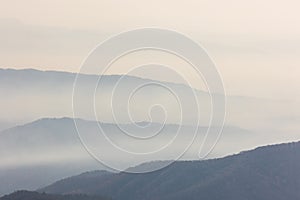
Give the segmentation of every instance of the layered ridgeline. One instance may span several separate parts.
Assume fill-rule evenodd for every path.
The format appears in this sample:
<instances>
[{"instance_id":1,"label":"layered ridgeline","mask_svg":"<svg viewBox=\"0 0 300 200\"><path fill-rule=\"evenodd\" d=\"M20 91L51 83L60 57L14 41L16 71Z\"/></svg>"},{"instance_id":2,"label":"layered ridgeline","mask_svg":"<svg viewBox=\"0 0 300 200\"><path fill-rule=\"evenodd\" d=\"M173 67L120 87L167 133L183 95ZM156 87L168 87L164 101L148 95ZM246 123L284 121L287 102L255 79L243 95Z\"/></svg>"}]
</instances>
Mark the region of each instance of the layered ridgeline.
<instances>
[{"instance_id":1,"label":"layered ridgeline","mask_svg":"<svg viewBox=\"0 0 300 200\"><path fill-rule=\"evenodd\" d=\"M117 118L119 123L129 123L126 109L129 107L134 121L150 121L149 114L149 109L151 105L160 104L166 109L168 115L167 120L168 123L178 123L179 119L181 115L178 103L174 95L175 94L180 98L182 109L189 113L195 113L194 91L197 98L201 119L201 125L206 126L209 121L211 110L211 102L210 95L206 92L192 89L186 85L147 79L131 76L109 75L98 76L96 75L81 75L78 88L80 88L84 91L75 96L76 102L84 102L85 105L93 104L94 94L95 89L95 105L99 121L113 122L112 109L111 102L113 102L115 112L118 113ZM19 70L7 69L0 69L0 93L6 95L2 95L0 101L0 130L22 123L25 123L45 116L49 117L66 116L73 116L72 107L72 99L73 85L76 75L73 73L53 71L41 71L30 69ZM227 95L227 123L232 125L249 129L264 130L287 126L291 127L289 123L293 122L290 110L293 106L293 102L286 102ZM76 107L76 117L95 120L94 112L88 112L85 106ZM160 123L165 116L161 109L157 108L152 111L151 119ZM183 124L188 124L194 122L193 115L185 115ZM130 94L135 91L130 102L128 102ZM286 123L278 123L278 116L281 116L279 121ZM101 79L96 89L98 79ZM212 94L214 96L218 99L218 95ZM141 86L142 88L136 89Z\"/></svg>"},{"instance_id":2,"label":"layered ridgeline","mask_svg":"<svg viewBox=\"0 0 300 200\"><path fill-rule=\"evenodd\" d=\"M282 144L257 148L257 149L230 156L224 158L201 161L177 161L168 167L158 171L142 174L130 174L126 173L110 174L91 172L68 178L57 182L37 191L55 194L74 194L102 195L109 196L116 200L179 200L184 199L195 200L204 199L217 200L221 199L226 200L247 200L251 199L262 200L270 199L274 200L291 199L300 199L300 142L295 143ZM146 163L141 167L146 167Z\"/></svg>"},{"instance_id":3,"label":"layered ridgeline","mask_svg":"<svg viewBox=\"0 0 300 200\"><path fill-rule=\"evenodd\" d=\"M70 176L85 171L97 169L107 169L89 155L81 143L72 118L45 118L30 123L19 126L0 132L0 194L5 194L22 189L32 190L44 186L61 178ZM226 126L216 148L209 154L209 158L218 157L238 152L244 149L254 148L255 144L255 133L236 127L230 126ZM100 123L106 134L119 144L128 144L121 136L125 134L114 124L104 123ZM198 138L182 158L183 159L197 159L200 144L207 127L199 127L198 134L202 138ZM140 129L135 129L136 125L132 124L123 124L122 127L138 136L149 135L157 130L157 127L161 127L161 124L156 123L152 123L141 132ZM82 134L93 133L99 134L99 128L97 122L77 119L77 123L81 128ZM175 133L179 126L175 124L166 124L161 132L164 136L159 138L160 143L166 144ZM117 161L122 168L126 168L141 163L133 160L128 160L117 155L109 155L111 159ZM151 160L162 160L171 159L170 154L185 150L183 141L181 146L174 146L169 153L163 153L158 157L151 158ZM192 134L194 128L189 126L182 126L182 132L186 135ZM100 140L98 149L104 152ZM142 122L137 125L143 125L147 122ZM145 150L146 146L144 144L141 148ZM159 143L154 141L156 145ZM235 145L230 144L235 143Z\"/></svg>"}]
</instances>

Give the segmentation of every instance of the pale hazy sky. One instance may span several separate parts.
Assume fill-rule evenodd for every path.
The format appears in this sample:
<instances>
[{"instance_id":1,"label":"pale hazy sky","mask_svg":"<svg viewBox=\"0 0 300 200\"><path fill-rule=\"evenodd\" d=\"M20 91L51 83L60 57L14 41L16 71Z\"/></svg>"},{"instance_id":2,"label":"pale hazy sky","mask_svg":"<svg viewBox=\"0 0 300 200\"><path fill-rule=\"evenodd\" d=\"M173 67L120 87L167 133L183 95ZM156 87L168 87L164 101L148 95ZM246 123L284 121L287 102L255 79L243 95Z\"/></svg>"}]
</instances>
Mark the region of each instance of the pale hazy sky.
<instances>
[{"instance_id":1,"label":"pale hazy sky","mask_svg":"<svg viewBox=\"0 0 300 200\"><path fill-rule=\"evenodd\" d=\"M100 0L63 0L29 0L25 1L9 0L0 0L0 68L24 68L51 69L67 71L77 71L82 61L96 45L111 35L130 29L152 26L176 30L189 36L204 46L217 65L221 73L228 93L242 95L284 99L300 99L300 83L299 79L300 69L300 2L296 0L275 1L271 0L260 0L248 1L238 0L218 1L214 0L200 1L153 1L137 0L132 1Z\"/></svg>"},{"instance_id":2,"label":"pale hazy sky","mask_svg":"<svg viewBox=\"0 0 300 200\"><path fill-rule=\"evenodd\" d=\"M255 145L290 140L299 140L300 98L300 0L197 0L193 1L153 0L0 0L0 68L29 68L77 72L82 63L91 50L104 40L111 36L127 30L146 27L156 27L170 29L183 33L202 45L207 51L216 64L220 72L228 94L266 98L274 100L289 100L287 101L269 101L253 98L234 98L226 105L228 109L226 123L243 128L260 131L252 135L255 140L234 139L222 140L220 152L229 145L235 148L240 145L244 148L249 148L251 141L255 141ZM26 91L13 90L0 98L0 109L3 114L0 118L0 126L5 128L43 117L54 116L72 116L73 107L71 102L72 90L63 88L40 89L31 93ZM178 68L185 65L179 61L166 55L148 54L133 54L114 66L110 73L120 73L120 68L125 64L135 63L143 59L150 59L159 58L173 61L172 65ZM101 114L110 113L111 102L108 97L107 104L99 101ZM155 79L169 73L158 73L154 71L149 78ZM149 107L132 104L138 108L136 113L142 112ZM232 145L232 141L241 141L239 145ZM84 95L83 105L89 102ZM169 107L174 110L170 101L166 101ZM150 100L154 95L148 95L146 100ZM89 112L83 106L83 114ZM47 155L47 160L51 159L53 155ZM5 88L0 85L1 90L7 92ZM160 100L157 96L153 97Z\"/></svg>"}]
</instances>

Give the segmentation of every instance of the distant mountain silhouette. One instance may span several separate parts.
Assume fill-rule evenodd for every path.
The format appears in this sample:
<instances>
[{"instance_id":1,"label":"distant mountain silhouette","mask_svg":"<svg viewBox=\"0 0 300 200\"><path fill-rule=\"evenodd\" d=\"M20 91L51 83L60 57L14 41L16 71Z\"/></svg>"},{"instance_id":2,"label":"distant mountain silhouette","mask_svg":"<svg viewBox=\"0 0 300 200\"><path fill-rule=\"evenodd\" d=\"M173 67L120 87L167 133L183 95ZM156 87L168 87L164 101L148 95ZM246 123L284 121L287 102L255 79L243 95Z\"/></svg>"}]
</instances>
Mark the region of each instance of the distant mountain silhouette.
<instances>
[{"instance_id":1,"label":"distant mountain silhouette","mask_svg":"<svg viewBox=\"0 0 300 200\"><path fill-rule=\"evenodd\" d=\"M6 194L20 189L32 190L49 184L59 179L86 171L98 169L107 169L94 160L85 150L80 141L72 118L44 118L0 132L0 181L0 195ZM243 149L251 148L251 146L245 146L241 143L232 147L228 143L234 140L245 140L249 141L253 136L252 132L237 127L227 126L224 129L222 138L219 144L221 147L211 154L212 158L224 154L230 154L241 151ZM146 135L154 130L161 125L157 123L151 123L143 122L138 125L150 125L141 132L135 130L133 124L123 124L122 127L141 135ZM84 132L89 133L95 132L98 133L99 129L96 121L92 121L77 119L77 123L84 127ZM105 123L101 123L107 133L117 139L119 134L123 134L118 128L116 124ZM163 133L173 135L179 126L175 124L166 124ZM122 158L115 158L115 160L126 167L134 165L130 163ZM187 134L191 131L191 127L187 126L183 127ZM203 133L207 127L199 127L199 133ZM198 146L196 145L194 154L198 151ZM223 148L227 151L222 152Z\"/></svg>"},{"instance_id":2,"label":"distant mountain silhouette","mask_svg":"<svg viewBox=\"0 0 300 200\"><path fill-rule=\"evenodd\" d=\"M32 69L14 70L16 69L0 69L0 93L6 94L0 98L0 108L5 115L0 115L0 128L3 129L22 123L34 120L43 116L72 116L72 95L76 74L74 73L55 71L43 71ZM96 106L101 112L101 116L100 121L113 122L110 100L114 98L115 111L118 111L118 119L123 123L128 123L128 117L122 108L127 108L128 98L131 93L138 87L150 83L154 83L154 85L147 86L142 88L135 93L133 101L137 101L135 109L133 109L131 114L136 117L135 121L148 121L148 113L149 105L160 103L168 110L168 123L178 123L180 115L178 107L178 103L167 89L159 86L160 85L167 87L177 95L181 101L181 106L187 113L191 113L195 112L195 105L197 100L201 117L201 122L204 126L208 125L210 118L211 99L209 93L199 90L195 90L186 85L182 84L147 79L133 76L109 75L103 75L97 89L95 94L96 100ZM278 102L248 97L233 96L227 95L227 122L232 125L245 128L253 127L257 122L261 125L260 120L266 118L275 117L262 110L269 109L275 110L279 107ZM81 74L79 80L80 83L78 87L83 89L82 94L75 95L75 99L88 105L93 97L87 94L94 94L95 87L100 76L96 75ZM78 106L76 117L87 119L94 119L94 112L88 112L86 108ZM152 115L152 121L161 122L161 115ZM183 124L189 124L195 116L191 114L190 118L184 119ZM114 97L112 97L112 92L117 83L119 83L114 93ZM198 99L193 102L195 98L193 91L194 91ZM247 113L247 115L241 115L241 113ZM216 97L219 95L211 94ZM12 101L12 98L18 102Z\"/></svg>"},{"instance_id":3,"label":"distant mountain silhouette","mask_svg":"<svg viewBox=\"0 0 300 200\"><path fill-rule=\"evenodd\" d=\"M78 194L68 195L54 195L50 194L40 193L29 191L19 191L12 193L12 194L1 197L0 200L110 200L110 198L103 197L99 196L91 196Z\"/></svg>"},{"instance_id":4,"label":"distant mountain silhouette","mask_svg":"<svg viewBox=\"0 0 300 200\"><path fill-rule=\"evenodd\" d=\"M104 178L95 174L95 176L79 175L87 178L73 177L59 181L49 186L39 190L39 192L67 194L70 193L79 193L93 195L101 194L109 196L116 200L180 200L184 199L193 200L205 199L214 200L279 200L288 199L295 200L300 199L300 142L283 144L260 147L254 150L243 152L239 154L223 158L201 161L178 161L168 167L158 171L142 174L135 174L121 173L108 175ZM76 182L80 179L80 183Z\"/></svg>"}]
</instances>

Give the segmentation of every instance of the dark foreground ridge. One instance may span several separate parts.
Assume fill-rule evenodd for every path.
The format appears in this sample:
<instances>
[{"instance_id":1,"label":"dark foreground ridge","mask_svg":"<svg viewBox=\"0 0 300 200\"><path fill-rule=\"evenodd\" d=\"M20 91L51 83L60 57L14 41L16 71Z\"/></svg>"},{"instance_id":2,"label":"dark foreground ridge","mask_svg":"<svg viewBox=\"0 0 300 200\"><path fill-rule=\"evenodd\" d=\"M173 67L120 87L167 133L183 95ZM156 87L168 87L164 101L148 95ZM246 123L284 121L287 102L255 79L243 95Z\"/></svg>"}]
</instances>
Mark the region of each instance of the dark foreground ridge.
<instances>
[{"instance_id":1,"label":"dark foreground ridge","mask_svg":"<svg viewBox=\"0 0 300 200\"><path fill-rule=\"evenodd\" d=\"M300 199L300 142L267 146L258 148L254 150L243 152L239 154L218 159L199 161L177 161L168 167L158 171L142 174L130 174L122 172L117 174L102 173L88 173L62 180L38 191L55 194L73 194L102 195L111 197L115 200L180 200L184 199L193 200L205 199L214 200L246 200L251 199L260 200L273 199L271 200L294 199Z\"/></svg>"},{"instance_id":2,"label":"dark foreground ridge","mask_svg":"<svg viewBox=\"0 0 300 200\"><path fill-rule=\"evenodd\" d=\"M90 196L82 194L78 194L60 195L48 194L35 192L27 191L18 191L8 195L6 195L0 198L0 200L110 200L110 198L108 198L97 196Z\"/></svg>"}]
</instances>

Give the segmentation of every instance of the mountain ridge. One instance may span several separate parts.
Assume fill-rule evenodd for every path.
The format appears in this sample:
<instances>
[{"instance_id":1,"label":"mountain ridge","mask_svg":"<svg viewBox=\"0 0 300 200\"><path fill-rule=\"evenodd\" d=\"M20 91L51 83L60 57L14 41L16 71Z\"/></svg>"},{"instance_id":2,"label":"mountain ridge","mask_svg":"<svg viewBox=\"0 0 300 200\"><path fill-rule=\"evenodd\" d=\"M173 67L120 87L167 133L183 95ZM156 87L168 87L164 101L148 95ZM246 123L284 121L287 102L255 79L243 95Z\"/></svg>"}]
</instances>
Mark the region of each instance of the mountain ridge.
<instances>
[{"instance_id":1,"label":"mountain ridge","mask_svg":"<svg viewBox=\"0 0 300 200\"><path fill-rule=\"evenodd\" d=\"M17 189L27 189L31 190L35 188L49 184L63 177L67 177L85 171L99 169L107 169L98 162L93 159L86 151L80 141L74 125L73 119L68 117L60 118L44 118L0 132L0 155L1 159L0 168L0 179L8 181L0 183L0 194L6 194ZM222 150L222 143L226 145L226 142L222 139L241 138L251 138L253 135L251 131L232 126L233 127L225 127L224 132L225 136L222 138L220 150ZM85 127L86 132L94 132L99 130L96 121L84 120L79 119L78 123ZM112 136L121 133L117 127L113 124L103 124ZM163 134L170 135L177 129L177 125L170 125L166 124ZM120 158L112 157L122 164L124 169L135 164L130 164L133 162L126 163L127 161ZM145 134L152 133L156 126L152 129L150 125L150 129L146 129ZM217 150L212 156L219 156L223 154ZM131 125L125 124L123 127L131 129ZM199 128L201 134L207 127ZM230 150L224 153L236 152L237 149ZM189 130L189 126L185 126L184 129ZM48 173L43 175L46 169ZM25 169L26 173L23 173Z\"/></svg>"},{"instance_id":2,"label":"mountain ridge","mask_svg":"<svg viewBox=\"0 0 300 200\"><path fill-rule=\"evenodd\" d=\"M74 195L54 195L42 193L40 193L32 191L20 190L21 191L17 191L8 195L3 195L5 196L0 197L0 200L111 200L110 198L99 196L78 195L72 194Z\"/></svg>"},{"instance_id":3,"label":"mountain ridge","mask_svg":"<svg viewBox=\"0 0 300 200\"><path fill-rule=\"evenodd\" d=\"M84 183L85 187L81 188L80 192L86 194L100 194L111 195L113 199L134 200L141 199L146 200L158 199L162 200L197 199L208 199L215 200L220 199L241 200L256 199L260 200L271 199L299 199L300 195L300 173L296 171L300 166L300 162L298 158L300 155L300 142L291 142L260 147L222 158L199 161L177 161L165 168L157 171L143 174L131 174L123 172L112 175L112 177L97 187L89 188L88 183ZM40 192L56 193L55 186L55 182L54 184L38 190ZM69 192L63 191L67 194Z\"/></svg>"},{"instance_id":4,"label":"mountain ridge","mask_svg":"<svg viewBox=\"0 0 300 200\"><path fill-rule=\"evenodd\" d=\"M96 122L105 125L117 125L116 123L102 121L98 121L87 119L79 118L75 118L63 116L61 117L44 117L33 120L25 123L19 124L9 128L2 130L0 130L0 133L8 131L12 129L19 128L27 126L30 126L40 122L49 121L57 121L61 120L72 121L77 120L87 122ZM163 124L158 122L144 121L136 121L138 122L126 123L120 123L119 125L131 125L136 124L142 127L145 124L161 125ZM226 124L225 126L230 128L234 128L238 129L242 131L247 131L247 129L244 129L237 126L231 125ZM163 125L180 126L180 124L172 123L167 123ZM200 125L197 127L202 128L207 128L207 126L202 126ZM193 125L184 124L181 126L191 126ZM216 126L212 126L210 127L214 127Z\"/></svg>"},{"instance_id":5,"label":"mountain ridge","mask_svg":"<svg viewBox=\"0 0 300 200\"><path fill-rule=\"evenodd\" d=\"M2 71L10 73L11 72L17 72L21 73L25 72L42 73L48 73L62 75L75 76L72 78L74 78L79 75L85 76L87 77L91 77L95 78L100 76L100 75L93 74L79 73L65 71L49 70L42 70L31 68L20 69L4 68L0 68L0 73ZM166 84L172 84L176 86L191 88L189 86L182 83L180 83L165 81L153 79L146 78L138 76L117 74L112 74L108 75L101 75L101 76L106 77L110 77L118 79L125 76L126 77L144 81L158 82ZM192 88L194 90L201 93L202 92L206 92L198 89ZM252 97L245 97L248 98L254 98Z\"/></svg>"}]
</instances>

